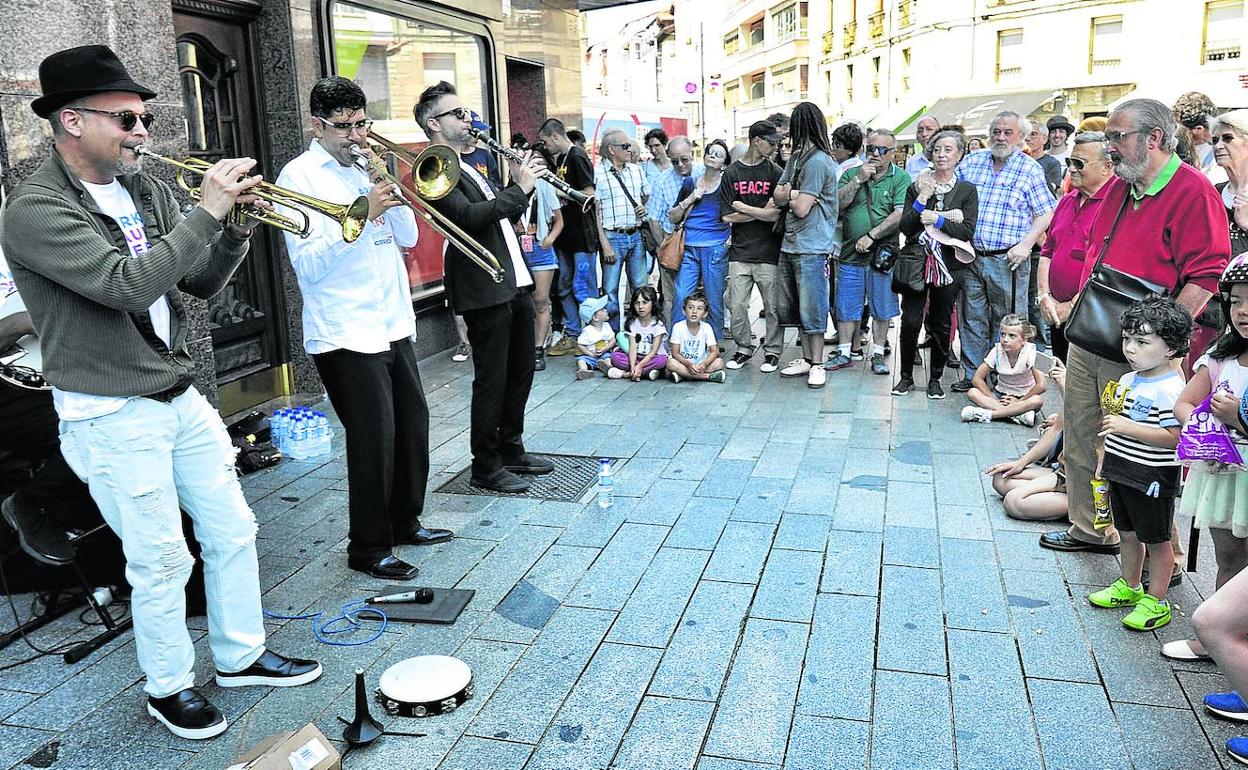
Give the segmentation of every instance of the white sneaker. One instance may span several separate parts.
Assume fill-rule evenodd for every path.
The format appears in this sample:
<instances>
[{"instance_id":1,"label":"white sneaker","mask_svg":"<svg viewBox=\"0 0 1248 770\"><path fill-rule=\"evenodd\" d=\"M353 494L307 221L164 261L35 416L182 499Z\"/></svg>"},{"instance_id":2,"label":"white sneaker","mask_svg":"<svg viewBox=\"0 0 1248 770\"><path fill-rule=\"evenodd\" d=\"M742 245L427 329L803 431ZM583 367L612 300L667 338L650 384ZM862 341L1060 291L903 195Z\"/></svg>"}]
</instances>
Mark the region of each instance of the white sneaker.
<instances>
[{"instance_id":1,"label":"white sneaker","mask_svg":"<svg viewBox=\"0 0 1248 770\"><path fill-rule=\"evenodd\" d=\"M1009 419L1016 423L1028 427L1034 427L1036 416L1035 410L1031 410L1022 414L1014 416Z\"/></svg>"},{"instance_id":2,"label":"white sneaker","mask_svg":"<svg viewBox=\"0 0 1248 770\"><path fill-rule=\"evenodd\" d=\"M986 409L974 406L965 406L961 413L961 420L965 422L982 422L986 423L992 421L992 412Z\"/></svg>"},{"instance_id":3,"label":"white sneaker","mask_svg":"<svg viewBox=\"0 0 1248 770\"><path fill-rule=\"evenodd\" d=\"M794 360L785 368L780 371L781 377L795 377L805 375L812 371L812 367L811 363L803 358L799 358Z\"/></svg>"},{"instance_id":4,"label":"white sneaker","mask_svg":"<svg viewBox=\"0 0 1248 770\"><path fill-rule=\"evenodd\" d=\"M824 388L826 381L826 371L821 367L811 367L808 373L807 382L809 388Z\"/></svg>"}]
</instances>

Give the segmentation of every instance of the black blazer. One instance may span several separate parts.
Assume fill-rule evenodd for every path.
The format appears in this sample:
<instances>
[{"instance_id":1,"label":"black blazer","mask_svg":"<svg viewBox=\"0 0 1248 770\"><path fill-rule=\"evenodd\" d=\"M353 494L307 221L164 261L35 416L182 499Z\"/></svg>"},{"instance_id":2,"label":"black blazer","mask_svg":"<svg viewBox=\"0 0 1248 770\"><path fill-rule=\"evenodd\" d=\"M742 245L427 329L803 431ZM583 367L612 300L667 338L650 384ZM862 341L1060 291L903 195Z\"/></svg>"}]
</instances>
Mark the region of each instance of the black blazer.
<instances>
[{"instance_id":1,"label":"black blazer","mask_svg":"<svg viewBox=\"0 0 1248 770\"><path fill-rule=\"evenodd\" d=\"M929 201L929 206L934 211L962 210L964 220L958 224L947 220L941 230L951 237L971 243L974 235L978 214L978 199L977 188L972 184L963 180L957 180L954 186L943 198L942 205L938 205L934 194ZM917 239L919 234L924 230L919 213L914 210L913 205L917 198L917 187L913 183L908 187L899 227L900 231L908 241L903 250L909 253L921 253ZM941 246L941 253L950 271L964 268L963 263L954 258L952 246Z\"/></svg>"},{"instance_id":2,"label":"black blazer","mask_svg":"<svg viewBox=\"0 0 1248 770\"><path fill-rule=\"evenodd\" d=\"M491 276L461 251L448 244L445 256L445 284L452 308L458 314L510 302L518 293L513 263L499 224L500 219L510 220L522 214L529 205L529 196L515 183L497 192L494 200L487 200L475 182L462 174L456 187L446 197L428 203L463 230L495 256L506 275L501 283L495 283Z\"/></svg>"}]
</instances>

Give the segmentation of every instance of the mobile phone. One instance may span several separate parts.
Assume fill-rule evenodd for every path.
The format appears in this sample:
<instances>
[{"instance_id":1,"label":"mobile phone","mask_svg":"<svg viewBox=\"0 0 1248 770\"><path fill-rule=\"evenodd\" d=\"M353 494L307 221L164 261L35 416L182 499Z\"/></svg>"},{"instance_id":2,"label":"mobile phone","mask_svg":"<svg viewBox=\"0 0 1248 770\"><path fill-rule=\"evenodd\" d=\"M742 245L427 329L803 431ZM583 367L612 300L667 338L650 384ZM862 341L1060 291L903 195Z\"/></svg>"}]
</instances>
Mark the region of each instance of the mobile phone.
<instances>
[{"instance_id":1,"label":"mobile phone","mask_svg":"<svg viewBox=\"0 0 1248 770\"><path fill-rule=\"evenodd\" d=\"M1048 353L1037 351L1035 358L1035 366L1043 372L1047 374L1051 369L1056 359L1054 356Z\"/></svg>"}]
</instances>

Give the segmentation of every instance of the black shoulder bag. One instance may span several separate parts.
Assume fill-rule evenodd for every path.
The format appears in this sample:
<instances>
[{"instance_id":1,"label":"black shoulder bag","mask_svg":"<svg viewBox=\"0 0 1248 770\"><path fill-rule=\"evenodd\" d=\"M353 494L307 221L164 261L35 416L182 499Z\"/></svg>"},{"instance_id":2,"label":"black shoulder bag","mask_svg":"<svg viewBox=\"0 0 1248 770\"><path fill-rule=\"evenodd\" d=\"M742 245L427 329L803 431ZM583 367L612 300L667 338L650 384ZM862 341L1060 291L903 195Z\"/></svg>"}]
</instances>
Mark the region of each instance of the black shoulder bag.
<instances>
[{"instance_id":1,"label":"black shoulder bag","mask_svg":"<svg viewBox=\"0 0 1248 770\"><path fill-rule=\"evenodd\" d=\"M657 233L658 228L657 224L647 217L640 217L639 227L644 248L648 254L657 254L662 238L661 230ZM635 209L638 205L625 184L618 170L613 166L609 166L609 172L620 187L631 206Z\"/></svg>"},{"instance_id":2,"label":"black shoulder bag","mask_svg":"<svg viewBox=\"0 0 1248 770\"><path fill-rule=\"evenodd\" d=\"M1072 309L1066 325L1065 334L1070 342L1102 358L1124 363L1126 359L1122 352L1122 339L1121 316L1132 305L1152 294L1168 295L1170 291L1165 287L1104 265L1103 260L1119 222L1130 200L1130 191L1128 190L1105 238L1089 278L1079 295Z\"/></svg>"}]
</instances>

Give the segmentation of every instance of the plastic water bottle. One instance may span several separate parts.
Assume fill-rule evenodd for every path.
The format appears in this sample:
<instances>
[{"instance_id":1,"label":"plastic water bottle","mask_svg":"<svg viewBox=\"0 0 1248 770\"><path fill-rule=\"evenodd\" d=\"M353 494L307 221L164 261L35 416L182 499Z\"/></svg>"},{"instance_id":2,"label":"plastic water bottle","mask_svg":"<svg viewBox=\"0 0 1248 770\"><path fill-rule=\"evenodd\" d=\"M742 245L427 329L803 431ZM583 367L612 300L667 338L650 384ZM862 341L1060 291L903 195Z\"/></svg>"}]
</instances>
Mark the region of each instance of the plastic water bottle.
<instances>
[{"instance_id":1,"label":"plastic water bottle","mask_svg":"<svg viewBox=\"0 0 1248 770\"><path fill-rule=\"evenodd\" d=\"M308 457L321 458L329 455L329 429L327 417L322 412L314 411L313 416L311 434L311 445Z\"/></svg>"},{"instance_id":2,"label":"plastic water bottle","mask_svg":"<svg viewBox=\"0 0 1248 770\"><path fill-rule=\"evenodd\" d=\"M613 506L614 480L612 467L610 459L603 458L599 460L599 467L597 487L597 492L598 506L602 509L607 509Z\"/></svg>"},{"instance_id":3,"label":"plastic water bottle","mask_svg":"<svg viewBox=\"0 0 1248 770\"><path fill-rule=\"evenodd\" d=\"M287 427L287 416L288 410L284 409L276 409L270 419L270 427L271 435L270 440L273 446L280 451L283 449Z\"/></svg>"},{"instance_id":4,"label":"plastic water bottle","mask_svg":"<svg viewBox=\"0 0 1248 770\"><path fill-rule=\"evenodd\" d=\"M288 455L293 459L303 459L307 456L308 442L308 424L306 420L303 416L297 416L294 421L291 430Z\"/></svg>"},{"instance_id":5,"label":"plastic water bottle","mask_svg":"<svg viewBox=\"0 0 1248 770\"><path fill-rule=\"evenodd\" d=\"M318 413L318 428L320 432L320 445L319 449L322 456L328 457L332 455L333 449L332 450L333 429L324 413Z\"/></svg>"}]
</instances>

